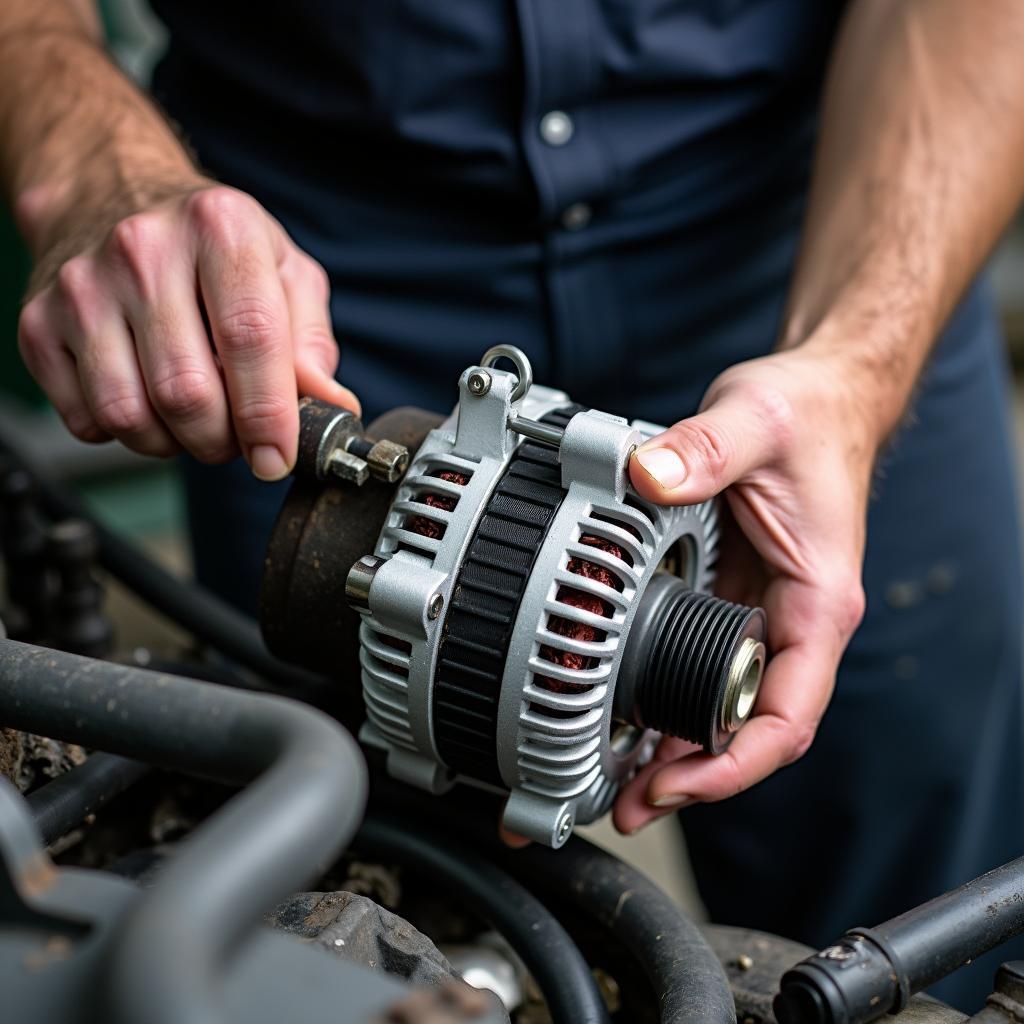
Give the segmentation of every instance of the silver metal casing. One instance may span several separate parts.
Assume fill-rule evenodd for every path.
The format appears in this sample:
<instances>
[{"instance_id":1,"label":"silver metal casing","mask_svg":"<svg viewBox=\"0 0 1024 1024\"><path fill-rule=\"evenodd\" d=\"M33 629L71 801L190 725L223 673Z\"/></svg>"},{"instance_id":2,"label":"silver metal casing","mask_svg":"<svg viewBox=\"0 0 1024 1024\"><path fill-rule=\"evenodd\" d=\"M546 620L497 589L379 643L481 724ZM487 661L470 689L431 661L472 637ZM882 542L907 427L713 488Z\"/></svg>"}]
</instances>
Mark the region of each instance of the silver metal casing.
<instances>
[{"instance_id":1,"label":"silver metal casing","mask_svg":"<svg viewBox=\"0 0 1024 1024\"><path fill-rule=\"evenodd\" d=\"M609 808L620 787L651 754L658 735L613 720L615 683L637 605L654 572L667 561L695 590L709 590L717 546L715 505L660 507L641 501L629 487L628 460L635 447L664 428L587 410L570 419L559 444L560 481L566 493L548 528L515 617L499 696L496 753L501 780L509 794L503 821L509 830L554 847L564 844L575 824L592 822ZM460 379L460 404L447 421L428 435L399 487L374 552L380 560L370 584L360 632L362 679L368 717L360 739L386 750L389 774L434 793L443 792L458 780L492 789L492 784L455 774L442 761L432 729L433 683L442 633L454 583L489 499L525 432L550 412L571 404L567 394L540 386L520 387L529 365L519 376L492 366L468 368ZM600 616L557 600L560 586L599 596L612 615ZM576 640L549 629L552 616L596 627L603 640ZM572 558L599 564L619 579L621 590L568 571ZM578 671L544 659L541 648L583 655L592 667ZM444 528L442 537L426 537L407 528L409 518L422 516ZM600 538L621 548L628 561L580 541L582 536ZM424 502L425 496L443 494L458 500L450 511ZM537 684L537 675L567 684L563 693ZM445 471L469 478L461 486L434 475Z\"/></svg>"}]
</instances>

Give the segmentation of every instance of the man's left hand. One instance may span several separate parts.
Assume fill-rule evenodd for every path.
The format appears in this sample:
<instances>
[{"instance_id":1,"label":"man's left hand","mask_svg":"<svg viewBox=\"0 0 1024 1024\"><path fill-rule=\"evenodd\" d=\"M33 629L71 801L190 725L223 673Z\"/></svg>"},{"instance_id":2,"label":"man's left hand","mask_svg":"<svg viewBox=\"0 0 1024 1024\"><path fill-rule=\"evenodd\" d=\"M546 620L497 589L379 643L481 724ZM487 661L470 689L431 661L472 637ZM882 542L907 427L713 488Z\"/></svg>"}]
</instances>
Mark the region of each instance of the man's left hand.
<instances>
[{"instance_id":1,"label":"man's left hand","mask_svg":"<svg viewBox=\"0 0 1024 1024\"><path fill-rule=\"evenodd\" d=\"M681 421L637 449L630 468L633 485L642 497L660 504L696 504L724 492L726 529L721 552L716 592L729 599L766 609L770 659L753 715L724 753L714 757L683 741L664 737L654 758L620 793L613 813L617 829L628 834L689 803L721 800L740 792L806 753L830 699L840 658L864 612L861 581L866 515L873 464L880 439L840 357L805 347L735 365L712 382L697 416Z\"/></svg>"}]
</instances>

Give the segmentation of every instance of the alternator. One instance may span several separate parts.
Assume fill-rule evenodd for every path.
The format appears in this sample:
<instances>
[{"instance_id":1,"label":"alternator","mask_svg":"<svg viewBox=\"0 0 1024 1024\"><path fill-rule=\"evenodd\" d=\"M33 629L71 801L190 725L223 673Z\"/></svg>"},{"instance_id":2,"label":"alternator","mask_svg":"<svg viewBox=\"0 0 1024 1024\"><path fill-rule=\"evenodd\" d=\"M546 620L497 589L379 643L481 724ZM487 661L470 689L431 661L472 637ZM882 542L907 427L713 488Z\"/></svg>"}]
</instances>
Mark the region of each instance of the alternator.
<instances>
[{"instance_id":1,"label":"alternator","mask_svg":"<svg viewBox=\"0 0 1024 1024\"><path fill-rule=\"evenodd\" d=\"M447 420L427 432L393 493L372 481L348 504L340 492L366 480L366 465L380 481L392 480L406 464L398 444L365 438L358 418L315 402L304 409L300 459L309 480L342 479L331 501L296 489L274 532L264 587L263 631L277 653L323 668L307 652L343 629L319 610L336 606L343 559L358 532L381 528L373 552L357 559L346 574L345 598L361 615L358 644L366 717L360 740L385 751L388 774L435 794L460 781L508 794L502 821L509 830L554 847L564 844L576 823L591 823L609 808L621 786L651 755L659 733L681 737L719 754L752 711L765 661L765 614L710 595L718 535L715 504L663 508L640 499L629 485L628 462L635 447L664 428L576 406L565 393L532 384L531 364L519 349L499 345L461 375L459 405ZM426 414L402 409L394 414L400 424ZM514 364L512 373L494 365L503 358Z\"/></svg>"}]
</instances>

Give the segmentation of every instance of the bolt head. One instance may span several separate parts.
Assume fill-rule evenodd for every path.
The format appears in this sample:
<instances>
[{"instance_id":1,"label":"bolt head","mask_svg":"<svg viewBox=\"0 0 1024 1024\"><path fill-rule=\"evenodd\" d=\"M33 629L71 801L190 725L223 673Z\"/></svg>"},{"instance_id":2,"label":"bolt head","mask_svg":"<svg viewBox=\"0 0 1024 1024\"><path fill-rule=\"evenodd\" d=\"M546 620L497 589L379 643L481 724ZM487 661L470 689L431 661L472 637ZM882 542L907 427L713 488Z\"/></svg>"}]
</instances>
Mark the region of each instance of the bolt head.
<instances>
[{"instance_id":1,"label":"bolt head","mask_svg":"<svg viewBox=\"0 0 1024 1024\"><path fill-rule=\"evenodd\" d=\"M348 603L355 609L365 609L369 607L369 597L374 578L378 569L386 560L373 555L366 555L356 561L350 569L346 579L345 593Z\"/></svg>"},{"instance_id":2,"label":"bolt head","mask_svg":"<svg viewBox=\"0 0 1024 1024\"><path fill-rule=\"evenodd\" d=\"M388 440L380 440L373 445L366 457L370 474L379 480L389 483L395 483L402 477L408 468L409 460L409 452L405 447Z\"/></svg>"},{"instance_id":3,"label":"bolt head","mask_svg":"<svg viewBox=\"0 0 1024 1024\"><path fill-rule=\"evenodd\" d=\"M572 830L573 820L570 814L566 812L559 821L558 830L558 838L560 842L564 842L568 837Z\"/></svg>"},{"instance_id":4,"label":"bolt head","mask_svg":"<svg viewBox=\"0 0 1024 1024\"><path fill-rule=\"evenodd\" d=\"M470 393L477 397L482 397L488 393L492 384L492 378L490 374L484 370L475 370L469 376L467 382L467 386Z\"/></svg>"},{"instance_id":5,"label":"bolt head","mask_svg":"<svg viewBox=\"0 0 1024 1024\"><path fill-rule=\"evenodd\" d=\"M444 606L444 600L443 595L439 593L435 593L431 598L428 607L428 619L435 620L439 617Z\"/></svg>"}]
</instances>

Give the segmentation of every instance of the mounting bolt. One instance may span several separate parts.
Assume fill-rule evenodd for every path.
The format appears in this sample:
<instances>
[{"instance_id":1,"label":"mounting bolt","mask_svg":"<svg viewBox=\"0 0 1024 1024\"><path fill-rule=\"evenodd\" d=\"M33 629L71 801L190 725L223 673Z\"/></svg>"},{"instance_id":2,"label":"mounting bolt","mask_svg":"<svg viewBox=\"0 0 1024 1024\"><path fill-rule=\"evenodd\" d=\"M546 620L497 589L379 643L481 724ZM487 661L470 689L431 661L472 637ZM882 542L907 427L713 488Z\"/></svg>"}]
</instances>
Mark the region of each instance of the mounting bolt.
<instances>
[{"instance_id":1,"label":"mounting bolt","mask_svg":"<svg viewBox=\"0 0 1024 1024\"><path fill-rule=\"evenodd\" d=\"M370 590L376 573L386 560L373 555L367 555L356 561L351 568L346 578L345 593L348 602L354 609L365 609L369 607L369 600Z\"/></svg>"},{"instance_id":2,"label":"mounting bolt","mask_svg":"<svg viewBox=\"0 0 1024 1024\"><path fill-rule=\"evenodd\" d=\"M573 819L571 813L565 812L559 822L557 832L557 840L559 845L565 842L568 838L572 830L573 824Z\"/></svg>"},{"instance_id":3,"label":"mounting bolt","mask_svg":"<svg viewBox=\"0 0 1024 1024\"><path fill-rule=\"evenodd\" d=\"M380 481L391 484L397 482L408 468L409 455L408 448L386 439L374 441L361 435L353 434L346 438L343 444L346 455L364 461L369 475Z\"/></svg>"},{"instance_id":4,"label":"mounting bolt","mask_svg":"<svg viewBox=\"0 0 1024 1024\"><path fill-rule=\"evenodd\" d=\"M467 387L471 394L477 397L484 397L489 391L492 384L492 377L486 370L478 369L471 372L467 380Z\"/></svg>"},{"instance_id":5,"label":"mounting bolt","mask_svg":"<svg viewBox=\"0 0 1024 1024\"><path fill-rule=\"evenodd\" d=\"M405 473L409 464L409 453L407 448L385 439L377 442L371 448L367 456L370 473L377 479L389 483L396 483Z\"/></svg>"},{"instance_id":6,"label":"mounting bolt","mask_svg":"<svg viewBox=\"0 0 1024 1024\"><path fill-rule=\"evenodd\" d=\"M443 595L439 593L435 593L430 599L427 610L429 620L435 620L439 617L444 606L444 599Z\"/></svg>"}]
</instances>

